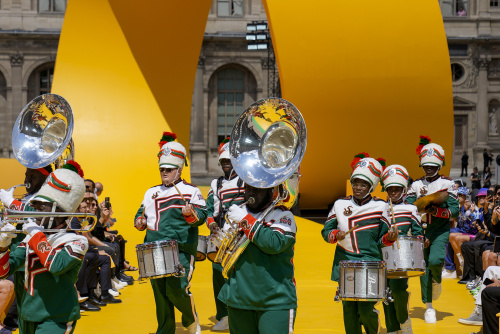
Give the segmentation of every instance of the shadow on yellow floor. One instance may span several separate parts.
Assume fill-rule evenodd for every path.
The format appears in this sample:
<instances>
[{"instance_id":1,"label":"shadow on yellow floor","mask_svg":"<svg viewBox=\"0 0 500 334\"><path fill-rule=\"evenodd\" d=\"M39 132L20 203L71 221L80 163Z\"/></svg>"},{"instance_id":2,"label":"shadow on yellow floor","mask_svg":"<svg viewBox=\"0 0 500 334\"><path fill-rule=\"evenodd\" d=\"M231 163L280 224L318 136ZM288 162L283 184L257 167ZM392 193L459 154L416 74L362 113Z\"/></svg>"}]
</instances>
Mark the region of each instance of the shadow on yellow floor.
<instances>
[{"instance_id":1,"label":"shadow on yellow floor","mask_svg":"<svg viewBox=\"0 0 500 334\"><path fill-rule=\"evenodd\" d=\"M341 303L333 302L336 286L330 279L331 269L335 247L323 241L320 234L322 225L306 220L297 218L298 227L297 242L295 250L295 263L297 287L299 302L295 327L295 333L313 334L318 333L344 333ZM84 312L76 327L75 333L80 334L103 333L112 334L145 333L154 333L157 327L153 294L149 281L138 285L136 281L134 285L121 290L123 303L104 307L99 313ZM438 320L437 324L425 324L424 319L425 306L420 299L420 284L418 278L411 278L409 282L411 294L410 309L414 333L433 333L438 334L449 333L468 334L479 330L479 326L465 326L458 323L458 318L468 317L474 307L474 300L463 285L456 284L457 279L446 279L443 283L443 291L440 299L434 303ZM212 333L211 328L214 323L215 307L212 286L212 276L211 263L207 261L197 262L191 288L195 301L203 333ZM127 257L133 265L137 266L133 245L130 241L127 245ZM380 311L381 333L386 333L382 304L376 307ZM187 333L180 322L180 313L176 312L177 333ZM201 234L208 235L207 227L201 227ZM127 272L136 278L139 272Z\"/></svg>"}]
</instances>

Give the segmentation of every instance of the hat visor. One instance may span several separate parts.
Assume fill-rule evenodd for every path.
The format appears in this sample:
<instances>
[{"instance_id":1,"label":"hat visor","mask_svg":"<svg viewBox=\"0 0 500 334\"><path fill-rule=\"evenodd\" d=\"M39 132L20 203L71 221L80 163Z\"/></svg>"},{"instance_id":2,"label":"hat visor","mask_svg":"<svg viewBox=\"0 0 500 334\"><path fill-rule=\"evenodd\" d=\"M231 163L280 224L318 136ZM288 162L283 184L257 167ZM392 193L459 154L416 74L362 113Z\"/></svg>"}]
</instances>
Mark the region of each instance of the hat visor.
<instances>
[{"instance_id":1,"label":"hat visor","mask_svg":"<svg viewBox=\"0 0 500 334\"><path fill-rule=\"evenodd\" d=\"M179 166L167 163L163 163L159 165L159 168L179 168Z\"/></svg>"},{"instance_id":2,"label":"hat visor","mask_svg":"<svg viewBox=\"0 0 500 334\"><path fill-rule=\"evenodd\" d=\"M228 151L228 150L224 151L219 155L219 160L224 159L230 159L230 155Z\"/></svg>"},{"instance_id":3,"label":"hat visor","mask_svg":"<svg viewBox=\"0 0 500 334\"><path fill-rule=\"evenodd\" d=\"M35 195L29 202L31 203L36 201L39 202L45 202L51 203L55 202L47 197L39 195Z\"/></svg>"}]
</instances>

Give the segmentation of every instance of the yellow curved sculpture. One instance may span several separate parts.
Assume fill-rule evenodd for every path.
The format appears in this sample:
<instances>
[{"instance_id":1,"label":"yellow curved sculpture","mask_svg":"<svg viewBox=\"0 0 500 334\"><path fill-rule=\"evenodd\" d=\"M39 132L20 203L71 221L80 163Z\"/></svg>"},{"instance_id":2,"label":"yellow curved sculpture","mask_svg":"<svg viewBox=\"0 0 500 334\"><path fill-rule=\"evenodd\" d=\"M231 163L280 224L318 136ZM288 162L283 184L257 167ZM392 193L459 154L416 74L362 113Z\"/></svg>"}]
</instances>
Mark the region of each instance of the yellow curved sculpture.
<instances>
[{"instance_id":1,"label":"yellow curved sculpture","mask_svg":"<svg viewBox=\"0 0 500 334\"><path fill-rule=\"evenodd\" d=\"M413 3L397 1L364 2L320 0L312 1L290 0L264 0L280 72L283 97L297 106L304 116L308 129L308 148L302 165L301 208L323 208L345 193L345 183L350 174L349 164L355 154L365 150L375 157L384 156L389 164L397 163L406 166L414 179L421 175L415 150L420 134L427 135L446 149L447 162L451 162L453 125L452 90L447 42L437 1L420 1L417 9ZM147 5L117 0L76 0L69 2L61 36L52 91L65 97L74 109L76 158L82 164L87 176L105 184L105 196L111 197L118 220L130 221L147 188L159 182L156 155L159 149L156 145L162 131L172 130L179 135L179 141L189 148L189 126L191 115L191 104L196 68L211 0L193 2L151 0ZM189 169L185 168L184 176L189 180Z\"/></svg>"},{"instance_id":2,"label":"yellow curved sculpture","mask_svg":"<svg viewBox=\"0 0 500 334\"><path fill-rule=\"evenodd\" d=\"M323 208L345 193L345 181L351 174L350 164L355 154L365 151L375 158L382 157L390 164L403 164L414 179L423 176L415 151L421 134L428 135L435 142L443 146L446 152L446 162L451 163L453 136L453 115L451 73L445 32L438 1L420 1L417 8L408 2L394 1L368 2L319 0L313 1L286 0L264 0L278 64L283 97L293 103L303 114L308 130L308 146L301 168L301 208ZM449 166L442 171L448 174Z\"/></svg>"}]
</instances>

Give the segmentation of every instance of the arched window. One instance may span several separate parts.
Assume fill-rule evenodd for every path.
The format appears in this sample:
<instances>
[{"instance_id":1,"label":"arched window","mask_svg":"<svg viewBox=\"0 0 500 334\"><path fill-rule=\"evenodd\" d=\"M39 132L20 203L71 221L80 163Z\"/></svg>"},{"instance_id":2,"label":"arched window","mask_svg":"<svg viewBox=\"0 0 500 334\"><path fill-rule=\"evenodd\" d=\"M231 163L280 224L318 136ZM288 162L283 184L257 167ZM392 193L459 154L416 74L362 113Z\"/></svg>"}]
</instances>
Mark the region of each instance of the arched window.
<instances>
[{"instance_id":1,"label":"arched window","mask_svg":"<svg viewBox=\"0 0 500 334\"><path fill-rule=\"evenodd\" d=\"M217 77L216 82L217 86L217 134L218 138L217 142L220 143L225 138L230 135L234 124L237 118L243 110L244 102L244 96L246 87L245 82L245 72L239 68L228 67L217 72Z\"/></svg>"},{"instance_id":2,"label":"arched window","mask_svg":"<svg viewBox=\"0 0 500 334\"><path fill-rule=\"evenodd\" d=\"M30 101L37 96L48 93L50 93L53 79L54 69L54 62L50 62L42 65L38 67L33 71L28 80L28 101Z\"/></svg>"}]
</instances>

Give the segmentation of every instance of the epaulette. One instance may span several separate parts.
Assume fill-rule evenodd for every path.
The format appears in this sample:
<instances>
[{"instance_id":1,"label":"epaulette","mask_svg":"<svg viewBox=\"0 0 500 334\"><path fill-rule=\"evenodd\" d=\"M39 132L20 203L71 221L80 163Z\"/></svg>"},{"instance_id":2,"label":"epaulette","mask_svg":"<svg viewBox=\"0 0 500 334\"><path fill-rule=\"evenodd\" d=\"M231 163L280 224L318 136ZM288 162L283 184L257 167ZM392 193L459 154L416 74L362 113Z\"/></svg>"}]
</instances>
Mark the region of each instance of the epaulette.
<instances>
[{"instance_id":1,"label":"epaulette","mask_svg":"<svg viewBox=\"0 0 500 334\"><path fill-rule=\"evenodd\" d=\"M275 206L274 209L278 209L282 211L289 211L289 210L286 206L282 205L277 205L279 206Z\"/></svg>"},{"instance_id":2,"label":"epaulette","mask_svg":"<svg viewBox=\"0 0 500 334\"><path fill-rule=\"evenodd\" d=\"M452 181L454 180L449 177L444 175L441 175L441 179L444 179Z\"/></svg>"},{"instance_id":3,"label":"epaulette","mask_svg":"<svg viewBox=\"0 0 500 334\"><path fill-rule=\"evenodd\" d=\"M192 184L187 182L184 180L182 180L185 185L191 186L195 188L198 188L196 186Z\"/></svg>"},{"instance_id":4,"label":"epaulette","mask_svg":"<svg viewBox=\"0 0 500 334\"><path fill-rule=\"evenodd\" d=\"M386 202L386 201L378 197L373 196L373 198L372 196L373 200L377 201L381 201Z\"/></svg>"},{"instance_id":5,"label":"epaulette","mask_svg":"<svg viewBox=\"0 0 500 334\"><path fill-rule=\"evenodd\" d=\"M162 184L158 184L160 185L156 185L149 188L148 190L159 186L162 186Z\"/></svg>"},{"instance_id":6,"label":"epaulette","mask_svg":"<svg viewBox=\"0 0 500 334\"><path fill-rule=\"evenodd\" d=\"M421 181L425 180L426 177L424 176L420 178L414 181L414 182L417 181Z\"/></svg>"}]
</instances>

